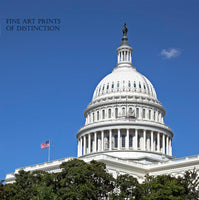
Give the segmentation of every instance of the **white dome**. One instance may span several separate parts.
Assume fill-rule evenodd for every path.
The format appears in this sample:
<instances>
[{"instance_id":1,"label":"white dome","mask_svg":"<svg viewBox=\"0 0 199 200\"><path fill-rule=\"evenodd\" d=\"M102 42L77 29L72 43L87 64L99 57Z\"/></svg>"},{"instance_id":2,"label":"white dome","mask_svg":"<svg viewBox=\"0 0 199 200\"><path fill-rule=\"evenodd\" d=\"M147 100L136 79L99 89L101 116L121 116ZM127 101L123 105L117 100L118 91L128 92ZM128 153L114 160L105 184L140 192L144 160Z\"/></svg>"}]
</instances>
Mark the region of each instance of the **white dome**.
<instances>
[{"instance_id":1,"label":"white dome","mask_svg":"<svg viewBox=\"0 0 199 200\"><path fill-rule=\"evenodd\" d=\"M134 67L116 67L113 71L113 72L108 75L104 78L102 80L98 85L95 90L93 96L93 101L103 98L120 95L125 94L123 95L142 96L151 98L157 100L157 98L155 90L153 86L147 78L138 72L137 71Z\"/></svg>"}]
</instances>

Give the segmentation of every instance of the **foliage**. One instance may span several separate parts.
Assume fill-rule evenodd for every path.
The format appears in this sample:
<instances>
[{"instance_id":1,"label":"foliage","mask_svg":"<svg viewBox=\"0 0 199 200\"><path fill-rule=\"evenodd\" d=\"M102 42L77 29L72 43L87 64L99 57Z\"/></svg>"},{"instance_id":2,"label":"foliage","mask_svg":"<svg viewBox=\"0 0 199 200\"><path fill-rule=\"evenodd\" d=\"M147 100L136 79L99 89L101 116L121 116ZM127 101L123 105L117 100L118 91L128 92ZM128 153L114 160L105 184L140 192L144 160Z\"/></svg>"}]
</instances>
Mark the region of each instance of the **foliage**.
<instances>
[{"instance_id":1,"label":"foliage","mask_svg":"<svg viewBox=\"0 0 199 200\"><path fill-rule=\"evenodd\" d=\"M145 181L142 185L143 191L143 197L140 199L145 200L184 200L186 195L185 189L178 179L169 175L162 175L160 176L155 177L149 176L147 176Z\"/></svg>"},{"instance_id":2,"label":"foliage","mask_svg":"<svg viewBox=\"0 0 199 200\"><path fill-rule=\"evenodd\" d=\"M50 173L43 171L36 171L32 172L20 171L15 175L16 177L15 183L11 184L3 184L3 181L0 182L0 199L5 200L66 200L83 200L85 199L90 200L107 199L107 197L111 200L126 200L124 199L133 200L194 200L199 199L199 178L197 170L186 171L182 177L174 177L170 175L151 176L147 175L143 183L139 183L137 179L132 176L126 174L124 175L120 175L115 179L112 175L108 173L105 164L95 161L88 163L78 159L74 159L70 161L60 164L61 172L57 173Z\"/></svg>"},{"instance_id":3,"label":"foliage","mask_svg":"<svg viewBox=\"0 0 199 200\"><path fill-rule=\"evenodd\" d=\"M118 199L116 200L128 198L129 199L134 199L139 200L141 197L141 191L140 184L139 184L137 179L132 176L126 174L124 175L119 175L116 180L116 186L114 191L112 195L112 199Z\"/></svg>"}]
</instances>

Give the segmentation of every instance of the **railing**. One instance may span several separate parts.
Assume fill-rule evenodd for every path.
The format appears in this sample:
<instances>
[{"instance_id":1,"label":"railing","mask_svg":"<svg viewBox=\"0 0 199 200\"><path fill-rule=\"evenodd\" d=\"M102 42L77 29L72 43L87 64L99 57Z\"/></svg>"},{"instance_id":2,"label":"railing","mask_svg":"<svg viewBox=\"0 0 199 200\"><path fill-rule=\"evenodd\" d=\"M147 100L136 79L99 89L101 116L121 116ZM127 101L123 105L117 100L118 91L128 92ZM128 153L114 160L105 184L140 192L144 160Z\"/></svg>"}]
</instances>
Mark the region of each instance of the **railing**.
<instances>
[{"instance_id":1,"label":"railing","mask_svg":"<svg viewBox=\"0 0 199 200\"><path fill-rule=\"evenodd\" d=\"M18 168L14 171L17 172L21 170L26 170L24 171L28 170L32 170L31 171L35 169L33 168L40 168L48 166L46 165L51 166L61 164L63 162L70 161L68 160L75 158L73 157L66 157L68 158L63 158L47 162L37 164L25 167L19 168Z\"/></svg>"},{"instance_id":2,"label":"railing","mask_svg":"<svg viewBox=\"0 0 199 200\"><path fill-rule=\"evenodd\" d=\"M152 165L160 165L164 163L168 163L177 162L190 160L197 159L199 160L199 154L195 155L185 157L177 158L176 158L168 160L162 161L155 163L149 164Z\"/></svg>"}]
</instances>

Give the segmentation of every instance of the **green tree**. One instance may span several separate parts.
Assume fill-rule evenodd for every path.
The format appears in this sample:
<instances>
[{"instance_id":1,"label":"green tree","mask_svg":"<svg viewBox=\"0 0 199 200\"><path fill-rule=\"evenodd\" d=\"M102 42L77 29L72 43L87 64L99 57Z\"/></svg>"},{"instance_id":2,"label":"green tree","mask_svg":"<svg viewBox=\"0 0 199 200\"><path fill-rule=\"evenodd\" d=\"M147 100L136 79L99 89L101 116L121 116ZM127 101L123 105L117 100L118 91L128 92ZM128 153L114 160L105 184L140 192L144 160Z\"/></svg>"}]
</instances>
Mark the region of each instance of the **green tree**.
<instances>
[{"instance_id":1,"label":"green tree","mask_svg":"<svg viewBox=\"0 0 199 200\"><path fill-rule=\"evenodd\" d=\"M58 196L62 198L63 199L98 199L102 197L107 196L108 193L112 191L113 187L113 183L114 179L113 180L113 176L106 172L106 168L105 164L94 161L93 162L92 160L90 164L84 162L84 161L76 159L74 159L69 162L63 163L61 165L62 171L57 175L58 191Z\"/></svg>"},{"instance_id":2,"label":"green tree","mask_svg":"<svg viewBox=\"0 0 199 200\"><path fill-rule=\"evenodd\" d=\"M155 177L151 176L146 176L146 178L143 184L142 183L143 194L141 200L185 200L186 195L186 191L182 184L180 180L176 178L169 175L160 175Z\"/></svg>"},{"instance_id":3,"label":"green tree","mask_svg":"<svg viewBox=\"0 0 199 200\"><path fill-rule=\"evenodd\" d=\"M198 171L195 169L186 171L185 172L183 177L179 177L179 179L184 188L185 188L187 196L186 199L194 200L198 200L199 198L199 178Z\"/></svg>"},{"instance_id":4,"label":"green tree","mask_svg":"<svg viewBox=\"0 0 199 200\"><path fill-rule=\"evenodd\" d=\"M137 180L137 179L132 176L126 174L124 175L119 175L116 180L116 186L114 192L112 196L112 199L118 200L120 199L122 200L128 198L128 199L132 199L139 200L141 196L141 190L140 185Z\"/></svg>"},{"instance_id":5,"label":"green tree","mask_svg":"<svg viewBox=\"0 0 199 200\"><path fill-rule=\"evenodd\" d=\"M137 179L127 174L121 175L114 179L112 175L107 172L106 165L100 162L94 161L87 163L78 159L73 159L60 165L61 172L57 173L50 173L43 171L36 171L32 172L20 171L15 175L16 177L15 183L4 185L2 180L0 183L0 199L5 200L83 200L96 200L108 197L113 200L127 200L125 199L134 200L199 200L199 179L198 170L186 171L182 177L178 177L176 178L170 175L152 176L147 175L144 182L142 184L138 183Z\"/></svg>"}]
</instances>

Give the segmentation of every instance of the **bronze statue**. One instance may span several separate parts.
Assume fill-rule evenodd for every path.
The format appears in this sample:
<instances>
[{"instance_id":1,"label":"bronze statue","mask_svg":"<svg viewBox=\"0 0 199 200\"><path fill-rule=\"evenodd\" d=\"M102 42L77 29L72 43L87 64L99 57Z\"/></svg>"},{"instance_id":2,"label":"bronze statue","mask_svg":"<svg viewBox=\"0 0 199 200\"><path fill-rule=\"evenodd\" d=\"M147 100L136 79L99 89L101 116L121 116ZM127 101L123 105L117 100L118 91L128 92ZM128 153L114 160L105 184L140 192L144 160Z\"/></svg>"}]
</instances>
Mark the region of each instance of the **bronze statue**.
<instances>
[{"instance_id":1,"label":"bronze statue","mask_svg":"<svg viewBox=\"0 0 199 200\"><path fill-rule=\"evenodd\" d=\"M128 31L127 26L126 28L126 23L124 23L123 30L123 36L126 36Z\"/></svg>"}]
</instances>

